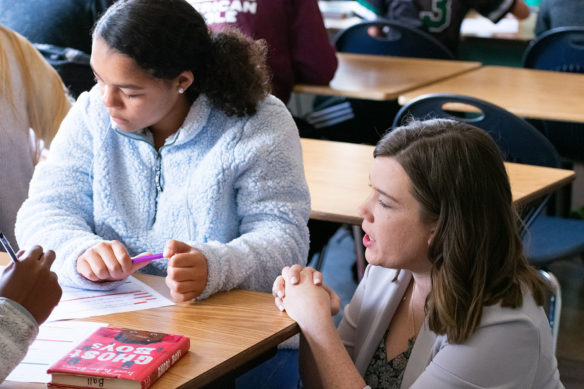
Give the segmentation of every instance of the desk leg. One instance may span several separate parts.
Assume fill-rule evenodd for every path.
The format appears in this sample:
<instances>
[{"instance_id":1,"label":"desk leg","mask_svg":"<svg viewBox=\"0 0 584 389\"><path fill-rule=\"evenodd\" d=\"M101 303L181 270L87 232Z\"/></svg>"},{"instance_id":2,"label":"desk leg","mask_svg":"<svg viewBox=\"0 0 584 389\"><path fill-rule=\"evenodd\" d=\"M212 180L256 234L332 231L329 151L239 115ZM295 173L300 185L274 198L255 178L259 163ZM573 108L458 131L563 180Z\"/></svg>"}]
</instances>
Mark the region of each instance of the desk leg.
<instances>
[{"instance_id":1,"label":"desk leg","mask_svg":"<svg viewBox=\"0 0 584 389\"><path fill-rule=\"evenodd\" d=\"M236 381L237 377L258 366L276 355L277 349L278 348L274 347L253 359L247 362L243 365L231 371L223 376L208 384L202 387L204 389L236 389Z\"/></svg>"}]
</instances>

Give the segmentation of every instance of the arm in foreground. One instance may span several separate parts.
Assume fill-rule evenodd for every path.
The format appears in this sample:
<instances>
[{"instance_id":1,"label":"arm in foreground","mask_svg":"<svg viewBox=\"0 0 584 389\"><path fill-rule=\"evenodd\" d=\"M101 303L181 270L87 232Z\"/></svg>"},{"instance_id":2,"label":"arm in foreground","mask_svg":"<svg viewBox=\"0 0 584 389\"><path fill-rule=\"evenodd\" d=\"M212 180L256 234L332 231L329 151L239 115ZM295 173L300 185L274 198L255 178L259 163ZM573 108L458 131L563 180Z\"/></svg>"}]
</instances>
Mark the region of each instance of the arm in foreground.
<instances>
[{"instance_id":1,"label":"arm in foreground","mask_svg":"<svg viewBox=\"0 0 584 389\"><path fill-rule=\"evenodd\" d=\"M49 251L44 254L41 247L37 246L25 253L19 252L20 262L10 264L4 271L0 280L0 357L2 361L0 365L0 383L25 356L29 345L38 333L38 326L46 320L61 298L62 291L58 283L56 274L49 270L55 258L54 252Z\"/></svg>"},{"instance_id":2,"label":"arm in foreground","mask_svg":"<svg viewBox=\"0 0 584 389\"><path fill-rule=\"evenodd\" d=\"M353 363L337 331L331 318L331 298L328 292L323 288L314 284L313 272L304 270L300 272L300 277L297 284L292 284L290 277L284 277L285 286L285 295L282 301L284 306L290 317L297 321L302 331L301 355L306 356L307 351L312 357L310 362L314 364L321 386L328 387L364 388L366 384Z\"/></svg>"}]
</instances>

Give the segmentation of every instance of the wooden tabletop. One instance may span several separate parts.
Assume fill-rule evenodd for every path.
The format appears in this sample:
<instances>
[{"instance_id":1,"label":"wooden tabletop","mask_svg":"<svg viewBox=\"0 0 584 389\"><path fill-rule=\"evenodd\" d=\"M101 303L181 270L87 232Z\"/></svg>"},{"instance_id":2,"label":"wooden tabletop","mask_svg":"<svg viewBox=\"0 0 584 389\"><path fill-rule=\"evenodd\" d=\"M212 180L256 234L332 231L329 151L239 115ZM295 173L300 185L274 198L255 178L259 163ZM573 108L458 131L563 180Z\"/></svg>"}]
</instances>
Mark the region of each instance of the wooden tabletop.
<instances>
[{"instance_id":1,"label":"wooden tabletop","mask_svg":"<svg viewBox=\"0 0 584 389\"><path fill-rule=\"evenodd\" d=\"M235 290L216 294L205 300L192 303L183 303L171 306L87 318L82 320L103 322L115 327L123 327L180 334L188 336L191 342L190 351L161 377L151 388L158 389L182 387L199 387L208 383L259 356L300 331L298 325L285 313L281 312L275 307L272 294L240 290ZM137 277L168 297L168 289L165 285L163 277L136 274ZM44 384L25 384L18 382L5 382L0 388L45 388ZM0 264L7 264L10 260L6 253L0 253Z\"/></svg>"},{"instance_id":2,"label":"wooden tabletop","mask_svg":"<svg viewBox=\"0 0 584 389\"><path fill-rule=\"evenodd\" d=\"M358 207L370 193L369 182L369 174L373 160L373 146L309 139L301 139L305 172L311 196L312 207L311 218L321 220L360 225L362 220L358 213ZM571 182L575 176L574 171L511 163L505 163L511 186L514 203L519 206L526 204Z\"/></svg>"},{"instance_id":3,"label":"wooden tabletop","mask_svg":"<svg viewBox=\"0 0 584 389\"><path fill-rule=\"evenodd\" d=\"M398 101L402 105L419 96L431 93L452 93L470 96L485 100L501 107L521 117L540 119L580 122L584 122L584 74L566 73L497 66L486 66L434 84L407 92L400 95Z\"/></svg>"},{"instance_id":4,"label":"wooden tabletop","mask_svg":"<svg viewBox=\"0 0 584 389\"><path fill-rule=\"evenodd\" d=\"M334 77L329 86L300 84L294 86L294 92L340 96L376 100L391 100L408 91L417 88L475 69L482 65L478 62L469 62L449 60L439 60L341 53L337 53L338 67Z\"/></svg>"}]
</instances>

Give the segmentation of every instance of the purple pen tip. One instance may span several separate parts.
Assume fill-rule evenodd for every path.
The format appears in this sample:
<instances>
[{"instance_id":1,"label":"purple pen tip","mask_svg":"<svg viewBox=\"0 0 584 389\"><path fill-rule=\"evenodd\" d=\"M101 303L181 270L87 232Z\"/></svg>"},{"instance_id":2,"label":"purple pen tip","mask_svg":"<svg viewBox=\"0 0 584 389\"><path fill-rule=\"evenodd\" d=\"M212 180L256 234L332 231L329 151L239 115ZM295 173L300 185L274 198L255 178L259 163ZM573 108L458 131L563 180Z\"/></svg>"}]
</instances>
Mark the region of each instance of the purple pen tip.
<instances>
[{"instance_id":1,"label":"purple pen tip","mask_svg":"<svg viewBox=\"0 0 584 389\"><path fill-rule=\"evenodd\" d=\"M163 253L160 253L156 254L140 256L132 258L132 262L135 263L139 263L153 260L158 259L164 258L164 257Z\"/></svg>"}]
</instances>

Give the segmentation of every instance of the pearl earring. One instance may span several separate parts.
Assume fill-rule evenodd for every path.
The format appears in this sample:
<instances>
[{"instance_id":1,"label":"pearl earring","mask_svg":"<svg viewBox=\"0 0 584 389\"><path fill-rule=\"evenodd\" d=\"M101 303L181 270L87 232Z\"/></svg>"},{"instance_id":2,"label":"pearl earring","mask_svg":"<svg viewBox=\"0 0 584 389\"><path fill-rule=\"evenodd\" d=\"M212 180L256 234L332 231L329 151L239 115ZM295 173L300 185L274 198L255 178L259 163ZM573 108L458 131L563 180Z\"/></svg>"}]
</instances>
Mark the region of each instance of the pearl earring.
<instances>
[{"instance_id":1,"label":"pearl earring","mask_svg":"<svg viewBox=\"0 0 584 389\"><path fill-rule=\"evenodd\" d=\"M178 90L179 94L183 94L184 93L184 89L183 88L179 88Z\"/></svg>"}]
</instances>

